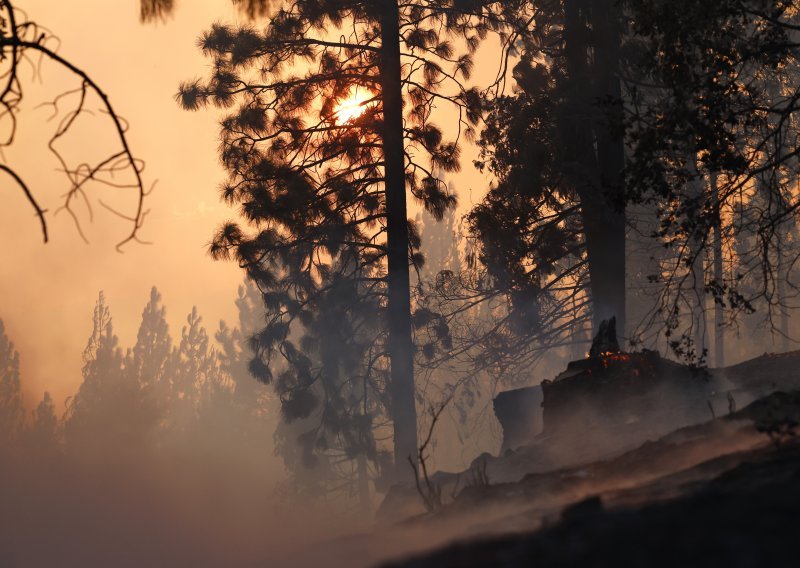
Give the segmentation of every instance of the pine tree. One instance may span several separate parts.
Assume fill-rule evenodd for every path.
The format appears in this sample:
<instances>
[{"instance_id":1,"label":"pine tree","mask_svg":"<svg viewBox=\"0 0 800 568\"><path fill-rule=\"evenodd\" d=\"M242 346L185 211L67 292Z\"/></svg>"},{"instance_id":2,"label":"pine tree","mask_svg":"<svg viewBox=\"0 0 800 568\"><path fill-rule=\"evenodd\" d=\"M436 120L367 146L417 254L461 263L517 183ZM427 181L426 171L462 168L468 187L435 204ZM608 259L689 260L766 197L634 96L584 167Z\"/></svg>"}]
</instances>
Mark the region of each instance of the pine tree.
<instances>
[{"instance_id":1,"label":"pine tree","mask_svg":"<svg viewBox=\"0 0 800 568\"><path fill-rule=\"evenodd\" d=\"M329 309L312 311L299 343L310 364L308 380L298 383L283 380L285 375L278 376L276 387L283 403L283 418L287 425L277 432L285 441L279 448L289 470L306 490L326 492L335 487L344 497L357 498L364 510L369 508L370 478L378 484L391 477L390 459L385 449L379 448L376 439L389 434L384 423L388 395L385 383L390 379L388 369L376 367L381 357L376 339L380 332L379 324L372 315L380 309L379 298L365 294L361 284L347 277L350 267L335 266L325 282L325 293L317 300Z\"/></svg>"},{"instance_id":2,"label":"pine tree","mask_svg":"<svg viewBox=\"0 0 800 568\"><path fill-rule=\"evenodd\" d=\"M119 341L113 330L112 318L103 293L101 291L93 314L93 328L83 354L82 383L76 395L70 400L65 417L65 440L75 448L122 447L129 451L141 449L155 429L157 421L157 413L150 399L144 394L135 374L128 372L124 363L132 361L132 356L125 357L119 345Z\"/></svg>"},{"instance_id":3,"label":"pine tree","mask_svg":"<svg viewBox=\"0 0 800 568\"><path fill-rule=\"evenodd\" d=\"M3 322L0 319L0 447L8 444L17 436L23 420L23 410L20 377L19 354L6 334Z\"/></svg>"},{"instance_id":4,"label":"pine tree","mask_svg":"<svg viewBox=\"0 0 800 568\"><path fill-rule=\"evenodd\" d=\"M61 424L56 414L55 405L53 400L49 392L45 392L42 399L32 412L30 423L25 430L25 446L35 451L44 452L53 450L57 445L59 440Z\"/></svg>"},{"instance_id":5,"label":"pine tree","mask_svg":"<svg viewBox=\"0 0 800 568\"><path fill-rule=\"evenodd\" d=\"M259 360L254 368L264 381L271 381L270 357L281 352L290 368L281 381L301 386L310 380L310 362L290 339L294 330L314 318L310 306L323 311L333 309L321 303L334 279L326 277L337 266L341 277L364 283L364 293L383 297L380 314L385 357L376 367L388 367L391 376L387 386L398 475L406 476L404 464L417 453L409 263L420 261L418 236L409 228L406 211L406 189L438 219L456 203L445 182L432 171L450 172L459 168L459 134L470 135L482 112L479 93L464 86L473 65L471 53L488 32L504 25L503 17L514 13L514 3L435 0L405 5L388 0L374 2L293 0L274 13L263 33L249 27L214 26L201 40L202 49L215 62L211 79L182 85L179 100L189 110L211 103L224 107L240 105L222 124L222 158L231 178L222 191L224 200L239 205L254 231L251 235L233 222L223 227L211 246L213 256L235 257L269 298L271 323L259 336ZM457 139L448 142L431 119L436 103L449 101L460 110ZM297 402L292 396L284 400L290 407ZM464 54L455 53L458 45L467 47Z\"/></svg>"},{"instance_id":6,"label":"pine tree","mask_svg":"<svg viewBox=\"0 0 800 568\"><path fill-rule=\"evenodd\" d=\"M214 394L220 386L221 379L215 351L210 346L208 334L202 323L202 318L198 313L197 308L193 307L182 330L180 343L177 348L173 348L167 367L167 373L170 383L167 416L168 430L179 436L191 435L192 431L197 425L202 407L206 399Z\"/></svg>"},{"instance_id":7,"label":"pine tree","mask_svg":"<svg viewBox=\"0 0 800 568\"><path fill-rule=\"evenodd\" d=\"M238 296L235 302L238 314L238 325L232 328L222 320L215 337L221 349L218 355L221 370L231 378L234 384L237 398L244 404L253 409L258 408L265 395L264 385L255 380L249 370L250 364L255 354L251 346L252 339L263 326L265 311L261 295L257 287L248 279L238 289Z\"/></svg>"},{"instance_id":8,"label":"pine tree","mask_svg":"<svg viewBox=\"0 0 800 568\"><path fill-rule=\"evenodd\" d=\"M521 57L512 72L516 92L493 100L480 141L482 156L476 165L493 173L497 180L482 202L468 214L467 224L489 278L475 277L474 281L491 283L484 289L467 290L467 295L495 298L500 294L507 297L508 308L498 314L486 337L472 340L485 348L483 364L516 358L524 367L530 364L530 358L574 342L584 342L585 328L597 327L601 321L616 316L619 334L625 337L626 301L626 253L623 172L624 141L621 126L621 15L618 3L607 0L566 0L562 2L533 2L536 13L534 24L523 36Z\"/></svg>"},{"instance_id":9,"label":"pine tree","mask_svg":"<svg viewBox=\"0 0 800 568\"><path fill-rule=\"evenodd\" d=\"M82 356L83 360L82 374L83 380L77 394L71 399L67 408L65 430L68 440L78 440L97 435L101 432L107 432L110 424L104 424L105 420L110 420L109 411L106 405L113 396L109 397L110 391L115 390L112 385L122 380L123 372L123 355L118 345L118 339L113 333L113 327L109 307L105 304L105 294L101 291L94 309L92 321L93 327Z\"/></svg>"},{"instance_id":10,"label":"pine tree","mask_svg":"<svg viewBox=\"0 0 800 568\"><path fill-rule=\"evenodd\" d=\"M132 352L132 358L130 370L143 388L158 389L165 379L166 364L172 347L172 343L166 318L166 309L161 303L161 295L155 286L151 289L150 298L142 313L142 320L137 335L137 340Z\"/></svg>"},{"instance_id":11,"label":"pine tree","mask_svg":"<svg viewBox=\"0 0 800 568\"><path fill-rule=\"evenodd\" d=\"M522 58L514 70L517 92L494 102L482 139L484 153L481 164L497 175L497 184L469 217L471 231L482 244L481 254L496 288L510 298L510 317L500 321L498 346L508 354L534 348L532 338L558 345L573 335L574 326L590 308L595 322L615 314L619 325L626 310L626 223L622 212L632 205L654 211L659 221L646 237L651 247L667 247L659 256L660 269L647 284L657 294L642 318L619 332L633 341L656 326L676 353L698 360L702 357L705 294L713 294L716 305L725 307L727 320L753 308L756 299L766 306L768 319L782 309L780 282L786 282L785 264L777 250L783 223L797 211L786 189L794 157L784 149L797 145L797 48L789 38L798 22L798 12L782 1L719 2L711 6L693 1L635 0L566 0L562 2L533 2L537 12L533 27L524 35ZM739 264L740 270L724 270L716 258L730 249L736 225L751 227L755 240L726 262ZM752 197L760 176L774 180L768 207L760 207ZM703 262L713 247L715 256L714 277L707 275ZM737 274L752 274L754 287L746 294ZM528 322L529 332L512 327L514 319ZM568 315L575 301L580 319ZM776 76L782 79L782 88L775 93ZM738 212L749 209L746 219ZM644 282L628 282L638 288Z\"/></svg>"}]
</instances>

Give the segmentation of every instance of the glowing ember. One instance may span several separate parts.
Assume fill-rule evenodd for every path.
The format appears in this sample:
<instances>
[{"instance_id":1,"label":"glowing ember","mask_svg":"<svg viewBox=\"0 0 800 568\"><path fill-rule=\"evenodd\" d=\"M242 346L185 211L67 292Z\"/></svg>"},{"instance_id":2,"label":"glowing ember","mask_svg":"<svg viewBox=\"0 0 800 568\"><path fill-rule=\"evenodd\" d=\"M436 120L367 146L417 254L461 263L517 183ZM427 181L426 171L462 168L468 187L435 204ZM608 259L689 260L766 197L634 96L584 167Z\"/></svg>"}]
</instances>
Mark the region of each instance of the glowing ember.
<instances>
[{"instance_id":1,"label":"glowing ember","mask_svg":"<svg viewBox=\"0 0 800 568\"><path fill-rule=\"evenodd\" d=\"M605 352L600 354L600 356L604 368L608 368L611 364L623 362L628 362L632 360L630 354L623 353L619 352Z\"/></svg>"}]
</instances>

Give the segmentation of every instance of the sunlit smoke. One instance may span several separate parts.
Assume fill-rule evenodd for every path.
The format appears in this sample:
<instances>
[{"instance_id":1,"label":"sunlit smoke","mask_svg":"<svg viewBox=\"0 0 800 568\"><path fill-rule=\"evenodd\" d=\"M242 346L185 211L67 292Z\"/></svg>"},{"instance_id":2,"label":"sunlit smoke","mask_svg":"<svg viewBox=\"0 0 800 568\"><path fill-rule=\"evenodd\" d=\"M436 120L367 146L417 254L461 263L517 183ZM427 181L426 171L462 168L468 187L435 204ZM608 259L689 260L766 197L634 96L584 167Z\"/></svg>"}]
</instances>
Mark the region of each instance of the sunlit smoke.
<instances>
[{"instance_id":1,"label":"sunlit smoke","mask_svg":"<svg viewBox=\"0 0 800 568\"><path fill-rule=\"evenodd\" d=\"M374 95L365 89L357 89L352 91L335 107L334 114L336 123L340 125L346 124L355 120L364 114L364 113L374 101Z\"/></svg>"}]
</instances>

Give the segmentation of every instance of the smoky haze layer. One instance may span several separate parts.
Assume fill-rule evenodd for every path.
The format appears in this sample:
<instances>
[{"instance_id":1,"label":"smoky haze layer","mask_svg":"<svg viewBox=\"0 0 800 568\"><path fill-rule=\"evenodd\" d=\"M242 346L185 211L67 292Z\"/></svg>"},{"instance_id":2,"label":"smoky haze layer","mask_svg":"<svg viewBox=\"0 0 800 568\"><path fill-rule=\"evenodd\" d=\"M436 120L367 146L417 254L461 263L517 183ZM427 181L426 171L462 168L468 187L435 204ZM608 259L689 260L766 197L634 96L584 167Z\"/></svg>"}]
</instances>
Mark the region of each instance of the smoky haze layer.
<instances>
[{"instance_id":1,"label":"smoky haze layer","mask_svg":"<svg viewBox=\"0 0 800 568\"><path fill-rule=\"evenodd\" d=\"M21 357L16 370L10 358L7 379L8 434L0 440L0 566L365 566L391 555L436 545L487 518L458 520L436 535L429 528L387 529L375 537L337 538L369 527L370 516L286 482L286 456L294 450L298 432L290 427L275 439L280 410L274 394L247 375L246 330L242 321L218 331L218 320L235 321L233 302L242 275L235 263L211 263L205 251L215 225L236 214L218 202L216 184L225 177L218 164L215 116L197 117L179 110L173 101L178 81L199 72L208 63L196 49L196 36L216 19L236 17L229 0L183 1L172 20L149 28L137 24L138 2L28 0L24 6L31 18L51 27L62 40L62 53L79 63L103 85L129 124L133 151L147 163L147 181L160 181L146 203L150 211L141 236L155 245L128 247L122 256L113 250L120 224L115 216L79 217L91 244L83 244L67 215L52 217L53 241L43 249L37 225L21 195L7 195L0 211L0 235L8 244L0 271L1 315ZM484 373L459 391L433 436L430 469L464 471L477 454L497 450L498 438L490 407L493 390L507 387ZM16 154L8 154L35 187L50 190L47 209L57 208L64 179L46 159L47 111L36 111L36 105L75 85L46 66L41 69L42 82L26 91L27 126ZM490 463L490 483L519 480L528 473L585 463L590 455L569 444L547 452ZM574 355L574 348L548 349L546 364L509 378L514 386L533 384L556 375ZM741 340L730 336L728 361L773 347L766 333L753 339L755 324L744 327ZM470 167L454 179L463 209L473 206L489 183ZM467 368L431 372L430 383L417 383L429 403L467 374ZM443 237L441 254L429 255L431 281L442 268L459 271L459 247ZM155 299L144 335L139 318L150 284L158 281L170 310L164 313ZM90 126L68 143L76 150L104 141L102 126ZM100 310L88 317L98 289L105 289L113 317ZM604 436L603 455L612 455L621 443L611 432ZM491 75L497 69L491 49L476 68ZM674 421L657 425L665 431L683 425L676 411ZM422 511L414 488L402 498ZM560 496L551 500L554 511L576 496ZM457 229L451 217L447 238ZM520 512L514 507L498 517ZM382 496L373 493L373 507Z\"/></svg>"},{"instance_id":2,"label":"smoky haze layer","mask_svg":"<svg viewBox=\"0 0 800 568\"><path fill-rule=\"evenodd\" d=\"M172 330L167 323L168 311L155 287L142 311L134 345L127 345L115 335L113 311L102 292L87 319L92 326L81 355L81 385L66 401L64 413L48 393L30 412L21 403L26 377L19 372L23 359L6 328L0 324L0 534L0 564L13 567L88 566L317 566L323 558L328 566L366 566L412 547L442 543L441 539L427 540L417 530L396 534L394 527L375 537L362 535L371 526L371 514L329 494L316 494L288 479L283 461L294 452L291 424L283 425L284 439L275 438L279 414L278 402L267 386L258 384L246 371L250 353L247 340L258 320L257 291L245 283L238 294L239 319L233 324L222 324L212 338L196 308L187 315L180 330Z\"/></svg>"},{"instance_id":3,"label":"smoky haze layer","mask_svg":"<svg viewBox=\"0 0 800 568\"><path fill-rule=\"evenodd\" d=\"M46 208L51 240L44 246L37 221L20 191L4 191L0 211L0 236L16 246L7 248L0 269L0 294L4 299L1 315L22 353L29 407L48 390L59 405L80 384L80 353L90 328L84 314L91 309L98 289L104 289L115 308L120 339L128 345L135 340L137 317L150 286L156 281L171 304L170 322L175 328L194 304L201 305L210 322L233 315L231 300L242 275L234 264L209 262L205 247L215 226L230 215L217 198L217 182L223 178L216 151L218 132L213 120L201 121L177 108L173 98L179 77L204 63L194 44L199 31L216 18L235 18L238 13L229 0L183 3L171 21L145 27L138 22L138 0L115 2L91 0L70 3L30 0L20 3L29 20L47 27L58 40L58 52L87 72L103 88L128 126L130 148L145 165L143 175L148 189L155 184L144 205L149 210L140 237L153 245L126 246L122 255L113 248L131 226L104 208L98 200L129 214L129 193L98 186L90 188L92 215L82 203L75 210L88 243L82 241L69 214L57 211L70 184L46 145L55 128L78 100L73 96L60 100L61 113L50 121L54 109L46 104L63 92L80 87L79 81L55 65L43 62L34 76L28 67L23 72L25 95L19 117L19 139L6 156ZM115 145L107 116L98 112L99 100L90 98L79 128L58 144L74 164L89 161Z\"/></svg>"},{"instance_id":4,"label":"smoky haze layer","mask_svg":"<svg viewBox=\"0 0 800 568\"><path fill-rule=\"evenodd\" d=\"M293 536L293 531L280 532L292 523L289 511L278 511L274 505L270 479L262 473L257 475L246 456L231 455L223 467L199 447L193 451L168 457L120 456L108 451L94 453L88 450L81 457L60 455L34 459L19 454L6 464L0 477L5 488L1 523L4 527L1 548L6 566L177 566L182 565L215 566L226 565L226 559L238 562L263 555L268 542L284 543ZM283 519L274 525L265 520L265 513L271 509L277 513L268 517Z\"/></svg>"},{"instance_id":5,"label":"smoky haze layer","mask_svg":"<svg viewBox=\"0 0 800 568\"><path fill-rule=\"evenodd\" d=\"M574 465L571 476L580 479L587 461L611 457L645 439L621 438L616 431L595 429L592 449L580 446L581 431L571 432L572 443L534 447L488 461L489 483L515 482L536 471L549 483L536 493L536 515L529 515L530 502L502 503L489 513L454 515L432 527L388 524L375 530L370 514L328 496L301 491L287 480L281 454L292 437L275 441L279 405L268 387L256 383L245 371L249 355L246 336L251 332L254 290L243 285L238 295L239 321L221 326L212 340L197 310L187 315L180 331L166 325L167 311L157 290L152 290L131 349L115 336L112 313L101 294L91 318L93 328L81 357L83 382L61 415L47 396L31 414L23 411L19 395L25 382L18 371L20 361L8 335L0 333L0 376L3 382L0 495L0 561L8 566L320 566L368 566L447 543L450 539L533 527L576 500L609 488L630 487L669 471L678 471L725 452L747 447L751 440L735 431L724 440L661 461L658 471L620 474L604 487L589 479L579 487L564 485L559 468ZM672 418L651 427L668 432L698 419L679 412L686 398L666 389L657 393ZM462 444L458 422L444 422L437 431L439 464L457 464L447 458ZM461 475L433 475L449 499L470 488L469 471ZM409 483L404 516L424 512L418 495ZM496 442L481 441L485 448L496 447ZM525 526L517 524L521 515L528 519Z\"/></svg>"},{"instance_id":6,"label":"smoky haze layer","mask_svg":"<svg viewBox=\"0 0 800 568\"><path fill-rule=\"evenodd\" d=\"M282 460L273 441L278 417L278 402L267 387L256 382L247 374L247 337L252 331L255 289L244 284L237 300L241 316L235 325L222 324L211 338L197 309L192 310L179 332L171 333L159 292L154 288L144 309L134 345L126 349L115 334L111 311L102 292L91 315L92 329L82 354L82 384L68 400L64 414L47 393L31 413L21 403L25 378L20 372L21 355L0 321L0 492L0 566L245 566L289 552L302 544L350 530L359 519L288 484Z\"/></svg>"},{"instance_id":7,"label":"smoky haze layer","mask_svg":"<svg viewBox=\"0 0 800 568\"><path fill-rule=\"evenodd\" d=\"M47 27L59 39L58 52L90 74L103 88L129 127L128 136L133 153L145 163L144 177L147 187L155 186L144 203L148 213L139 236L151 245L131 244L120 255L113 246L130 230L129 224L100 206L98 199L127 212L130 204L102 186L92 190L93 214L81 205L75 209L88 242L82 241L69 214L56 213L70 184L46 146L55 126L73 106L74 98L62 100L62 113L49 122L53 109L46 104L59 94L79 86L74 77L45 62L34 79L25 68L25 99L21 107L19 139L6 155L46 208L51 241L43 246L39 225L21 191L4 191L0 211L0 237L16 246L6 248L0 270L0 296L15 300L3 302L1 317L24 353L29 407L47 390L59 404L79 386L80 351L89 328L83 314L92 307L98 289L104 289L118 316L117 332L124 343L133 343L138 310L149 286L156 282L171 305L170 324L176 328L194 304L201 306L208 322L232 318L231 299L242 277L235 263L210 261L206 250L217 225L238 215L219 200L218 185L226 179L218 157L218 115L210 111L201 115L181 110L174 100L180 80L204 73L209 63L197 47L197 37L215 21L246 23L248 17L229 0L178 1L170 17L143 26L139 21L139 0L56 2L49 0L26 0L22 7L30 20ZM81 128L60 146L78 164L106 150L111 141L105 115L95 112L98 101L91 101ZM488 176L467 167L453 177L456 190L463 193L462 214L488 185ZM497 68L495 44L478 54L480 81L493 79ZM465 164L477 151L465 147ZM411 217L418 212L412 204Z\"/></svg>"}]
</instances>

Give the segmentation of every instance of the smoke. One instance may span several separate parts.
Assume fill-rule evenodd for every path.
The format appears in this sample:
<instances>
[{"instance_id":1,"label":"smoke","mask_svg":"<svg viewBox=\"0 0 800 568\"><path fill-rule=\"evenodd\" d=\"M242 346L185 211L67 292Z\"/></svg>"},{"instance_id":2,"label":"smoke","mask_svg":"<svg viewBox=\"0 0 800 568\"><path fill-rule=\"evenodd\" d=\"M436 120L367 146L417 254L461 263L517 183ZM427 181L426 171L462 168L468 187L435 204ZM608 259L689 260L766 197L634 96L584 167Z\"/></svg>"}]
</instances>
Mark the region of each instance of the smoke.
<instances>
[{"instance_id":1,"label":"smoke","mask_svg":"<svg viewBox=\"0 0 800 568\"><path fill-rule=\"evenodd\" d=\"M93 566L197 566L366 567L442 545L453 539L520 530L533 530L558 517L563 508L590 495L643 486L657 478L683 471L718 456L731 455L765 442L766 438L733 422L681 430L657 442L634 449L680 427L712 418L703 405L686 406L686 392L667 386L654 394L666 412L622 436L617 427L586 429L577 424L562 429L558 440L541 439L530 447L498 458L484 456L495 502L488 508L470 509L470 490L459 498L455 511L429 523L391 524L375 528L369 515L344 511L318 497L294 493L285 482L281 461L273 455L271 436L275 423L246 424L241 407L222 396L191 431L164 428L173 419L162 400L139 402L128 396L122 406L107 398L100 414L92 416L104 426L84 429L66 427L63 439L43 438L23 433L14 447L0 449L0 565L12 567ZM469 486L468 476L440 475L434 480L443 485L448 500ZM458 432L438 431L441 446L454 445ZM419 497L410 486L399 500L419 505ZM608 418L602 411L595 417L583 417L599 423ZM522 482L510 492L501 482Z\"/></svg>"},{"instance_id":2,"label":"smoke","mask_svg":"<svg viewBox=\"0 0 800 568\"><path fill-rule=\"evenodd\" d=\"M28 384L23 372L21 386L12 380L0 394L14 420L0 433L0 566L246 566L303 548L303 544L350 528L360 519L290 490L281 458L275 455L272 440L278 417L277 403L266 386L258 384L246 371L248 329L222 327L218 336L222 350L215 350L196 310L192 311L178 337L170 334L160 294L154 288L143 314L134 349L124 349L114 332L113 319L101 293L94 311L91 339L83 352L82 385L68 400L63 418L55 405L42 404L21 424L18 392ZM253 291L242 286L237 304L244 316L252 312ZM0 357L0 367L15 365L14 349ZM27 353L18 345L23 362Z\"/></svg>"},{"instance_id":3,"label":"smoke","mask_svg":"<svg viewBox=\"0 0 800 568\"><path fill-rule=\"evenodd\" d=\"M215 434L213 430L172 441L144 434L139 440L119 440L111 444L108 438L83 435L60 443L23 434L13 447L0 449L0 563L3 567L168 566L254 566L276 557L292 557L292 550L303 550L311 542L357 529L359 520L313 500L279 491L284 472L272 454L268 436L262 441L260 453L251 441L237 440L237 436ZM216 420L235 422L237 417L216 413ZM116 416L117 421L127 421L131 416Z\"/></svg>"}]
</instances>

